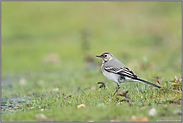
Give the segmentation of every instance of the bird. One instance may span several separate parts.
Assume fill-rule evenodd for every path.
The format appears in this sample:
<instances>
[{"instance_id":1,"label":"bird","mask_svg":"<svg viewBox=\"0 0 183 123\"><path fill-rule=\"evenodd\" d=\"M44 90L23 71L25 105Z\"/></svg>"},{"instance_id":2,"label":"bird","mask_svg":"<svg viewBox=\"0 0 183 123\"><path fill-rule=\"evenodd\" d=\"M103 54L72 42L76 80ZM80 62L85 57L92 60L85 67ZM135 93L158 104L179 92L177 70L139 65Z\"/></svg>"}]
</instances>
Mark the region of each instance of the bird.
<instances>
[{"instance_id":1,"label":"bird","mask_svg":"<svg viewBox=\"0 0 183 123\"><path fill-rule=\"evenodd\" d=\"M159 86L154 84L139 78L133 71L128 68L113 55L109 52L104 52L99 55L96 55L96 57L98 57L102 59L102 63L101 68L102 72L107 79L115 83L117 83L117 87L118 86L114 94L115 95L118 91L120 89L120 85L121 83L132 82L140 82L151 85L158 88L162 88Z\"/></svg>"}]
</instances>

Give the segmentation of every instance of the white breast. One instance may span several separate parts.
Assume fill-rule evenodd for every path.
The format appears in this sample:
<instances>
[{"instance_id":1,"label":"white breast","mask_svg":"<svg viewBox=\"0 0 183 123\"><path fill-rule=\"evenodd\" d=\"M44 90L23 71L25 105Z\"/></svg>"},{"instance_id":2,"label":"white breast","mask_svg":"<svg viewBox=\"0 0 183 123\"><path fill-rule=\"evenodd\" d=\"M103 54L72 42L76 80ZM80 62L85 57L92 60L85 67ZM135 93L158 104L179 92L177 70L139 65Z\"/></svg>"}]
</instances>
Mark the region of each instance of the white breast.
<instances>
[{"instance_id":1,"label":"white breast","mask_svg":"<svg viewBox=\"0 0 183 123\"><path fill-rule=\"evenodd\" d=\"M111 81L118 83L132 82L134 81L134 80L128 77L125 77L125 79L120 79L120 75L112 73L110 73L106 71L102 71L105 77Z\"/></svg>"},{"instance_id":2,"label":"white breast","mask_svg":"<svg viewBox=\"0 0 183 123\"><path fill-rule=\"evenodd\" d=\"M111 81L116 82L118 83L119 75L112 73L110 73L106 71L102 71L105 77Z\"/></svg>"}]
</instances>

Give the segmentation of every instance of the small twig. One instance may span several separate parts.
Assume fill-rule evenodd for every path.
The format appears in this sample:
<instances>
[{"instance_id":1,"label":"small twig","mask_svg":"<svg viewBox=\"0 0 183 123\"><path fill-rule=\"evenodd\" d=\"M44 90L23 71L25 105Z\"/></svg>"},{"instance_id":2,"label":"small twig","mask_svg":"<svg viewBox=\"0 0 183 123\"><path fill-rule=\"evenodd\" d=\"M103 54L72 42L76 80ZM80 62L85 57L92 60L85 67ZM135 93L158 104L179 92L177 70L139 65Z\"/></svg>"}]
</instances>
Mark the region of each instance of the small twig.
<instances>
[{"instance_id":1,"label":"small twig","mask_svg":"<svg viewBox=\"0 0 183 123\"><path fill-rule=\"evenodd\" d=\"M126 93L121 94L117 94L117 96L124 96L126 98L121 101L125 101L130 102L128 101L136 102L134 100L130 99L128 93L127 95L128 91L124 92Z\"/></svg>"},{"instance_id":2,"label":"small twig","mask_svg":"<svg viewBox=\"0 0 183 123\"><path fill-rule=\"evenodd\" d=\"M98 87L100 88L104 87L105 90L105 88L108 83L106 82L99 82L96 84L102 84Z\"/></svg>"}]
</instances>

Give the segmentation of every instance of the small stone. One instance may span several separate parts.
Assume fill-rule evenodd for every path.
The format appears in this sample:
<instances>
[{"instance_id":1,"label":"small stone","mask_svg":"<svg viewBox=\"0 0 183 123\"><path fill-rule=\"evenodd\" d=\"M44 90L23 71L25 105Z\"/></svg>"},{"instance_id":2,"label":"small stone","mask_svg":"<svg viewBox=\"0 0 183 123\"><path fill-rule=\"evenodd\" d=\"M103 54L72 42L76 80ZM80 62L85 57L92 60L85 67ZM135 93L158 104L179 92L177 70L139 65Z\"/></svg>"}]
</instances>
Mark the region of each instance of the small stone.
<instances>
[{"instance_id":1,"label":"small stone","mask_svg":"<svg viewBox=\"0 0 183 123\"><path fill-rule=\"evenodd\" d=\"M81 104L77 106L78 109L84 107L86 107L85 104Z\"/></svg>"},{"instance_id":2,"label":"small stone","mask_svg":"<svg viewBox=\"0 0 183 123\"><path fill-rule=\"evenodd\" d=\"M35 115L36 119L40 120L44 120L47 119L45 115L43 114L37 114Z\"/></svg>"},{"instance_id":3,"label":"small stone","mask_svg":"<svg viewBox=\"0 0 183 123\"><path fill-rule=\"evenodd\" d=\"M158 113L157 112L155 108L151 108L153 109L150 109L149 114L149 116L154 116Z\"/></svg>"}]
</instances>

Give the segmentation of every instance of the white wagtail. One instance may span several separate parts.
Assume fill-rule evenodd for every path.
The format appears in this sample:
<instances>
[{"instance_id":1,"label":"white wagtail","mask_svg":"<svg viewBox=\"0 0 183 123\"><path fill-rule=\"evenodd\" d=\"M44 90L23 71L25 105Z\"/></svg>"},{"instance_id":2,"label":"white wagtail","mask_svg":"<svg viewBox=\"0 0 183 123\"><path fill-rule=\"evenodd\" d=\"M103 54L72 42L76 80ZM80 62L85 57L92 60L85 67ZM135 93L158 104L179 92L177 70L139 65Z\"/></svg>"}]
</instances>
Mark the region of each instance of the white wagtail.
<instances>
[{"instance_id":1,"label":"white wagtail","mask_svg":"<svg viewBox=\"0 0 183 123\"><path fill-rule=\"evenodd\" d=\"M114 57L111 53L107 52L103 52L103 53L100 54L102 55L96 55L96 57L100 57L102 60L102 64L101 68L102 72L106 78L110 80L111 81L116 82L118 87L115 92L114 94L117 93L120 87L120 83L131 82L140 82L148 84L156 87L161 88L161 87L146 81L141 79L138 77L129 69L121 62Z\"/></svg>"}]
</instances>

